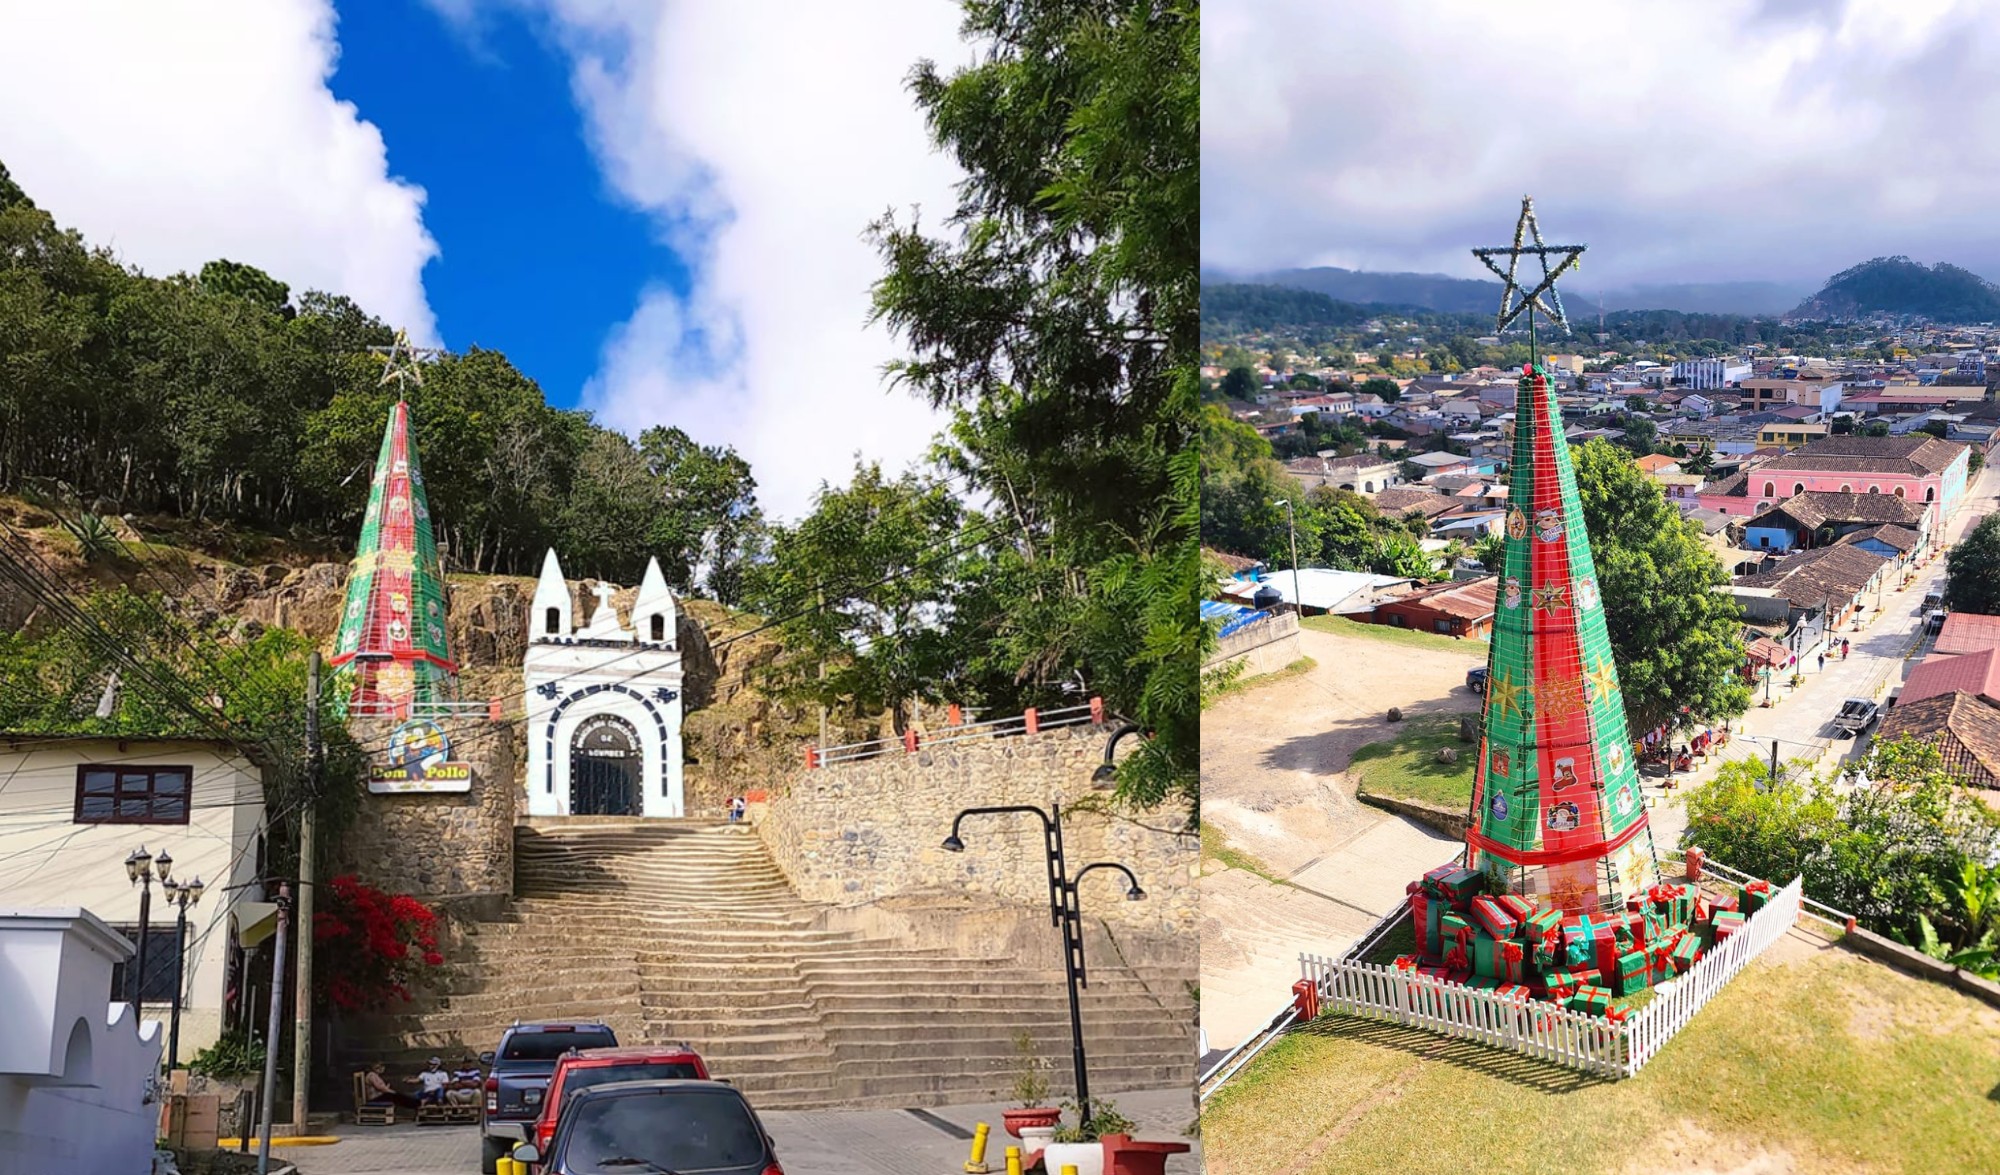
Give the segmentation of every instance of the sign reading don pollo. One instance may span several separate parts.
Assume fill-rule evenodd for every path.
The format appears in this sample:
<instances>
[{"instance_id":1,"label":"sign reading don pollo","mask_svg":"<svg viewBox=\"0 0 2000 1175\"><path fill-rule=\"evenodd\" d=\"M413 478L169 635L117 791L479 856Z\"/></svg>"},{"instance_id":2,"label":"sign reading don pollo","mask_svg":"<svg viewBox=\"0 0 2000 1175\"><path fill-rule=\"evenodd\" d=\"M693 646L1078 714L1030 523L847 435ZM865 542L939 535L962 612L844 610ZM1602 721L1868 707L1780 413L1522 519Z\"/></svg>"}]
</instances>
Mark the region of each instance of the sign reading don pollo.
<instances>
[{"instance_id":1,"label":"sign reading don pollo","mask_svg":"<svg viewBox=\"0 0 2000 1175\"><path fill-rule=\"evenodd\" d=\"M417 719L400 724L391 734L385 764L376 763L367 784L369 792L382 794L470 792L472 773L471 764L451 760L449 739L436 721Z\"/></svg>"}]
</instances>

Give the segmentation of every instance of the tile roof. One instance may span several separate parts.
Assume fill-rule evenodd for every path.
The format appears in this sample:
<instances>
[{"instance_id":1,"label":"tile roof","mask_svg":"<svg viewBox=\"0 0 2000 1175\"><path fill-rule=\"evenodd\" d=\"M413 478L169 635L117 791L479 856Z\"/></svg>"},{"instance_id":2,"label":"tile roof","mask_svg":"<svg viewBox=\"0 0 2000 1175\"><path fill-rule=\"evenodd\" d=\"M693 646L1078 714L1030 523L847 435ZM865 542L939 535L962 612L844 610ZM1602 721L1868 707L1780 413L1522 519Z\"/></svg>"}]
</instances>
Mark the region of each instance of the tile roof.
<instances>
[{"instance_id":1,"label":"tile roof","mask_svg":"<svg viewBox=\"0 0 2000 1175\"><path fill-rule=\"evenodd\" d=\"M1932 649L1932 654L1967 654L2000 647L2000 617L1961 612L1948 613Z\"/></svg>"},{"instance_id":2,"label":"tile roof","mask_svg":"<svg viewBox=\"0 0 2000 1175\"><path fill-rule=\"evenodd\" d=\"M1857 544L1865 540L1872 539L1890 546L1900 552L1908 552L1915 549L1919 541L1918 531L1911 527L1894 524L1880 524L1855 531L1841 537L1838 542L1848 544Z\"/></svg>"},{"instance_id":3,"label":"tile roof","mask_svg":"<svg viewBox=\"0 0 2000 1175\"><path fill-rule=\"evenodd\" d=\"M1671 467L1678 468L1678 463L1676 459L1664 454L1650 454L1639 459L1634 463L1644 472L1651 473Z\"/></svg>"},{"instance_id":4,"label":"tile roof","mask_svg":"<svg viewBox=\"0 0 2000 1175\"><path fill-rule=\"evenodd\" d=\"M1885 437L1831 436L1812 442L1789 454L1776 459L1768 465L1771 470L1819 473L1838 473L1842 472L1892 474L1918 477L1944 472L1965 448L1927 435L1914 437Z\"/></svg>"},{"instance_id":5,"label":"tile roof","mask_svg":"<svg viewBox=\"0 0 2000 1175\"><path fill-rule=\"evenodd\" d=\"M1899 699L1877 731L1876 742L1907 735L1937 744L1946 767L1969 783L1992 788L2000 779L2000 709L1979 697L1963 691L1950 691L1913 701Z\"/></svg>"},{"instance_id":6,"label":"tile roof","mask_svg":"<svg viewBox=\"0 0 2000 1175\"><path fill-rule=\"evenodd\" d=\"M1461 505L1453 497L1424 488L1414 487L1391 487L1375 494L1371 500L1379 511L1390 516L1401 517L1413 510L1422 511L1426 517L1432 517Z\"/></svg>"},{"instance_id":7,"label":"tile roof","mask_svg":"<svg viewBox=\"0 0 2000 1175\"><path fill-rule=\"evenodd\" d=\"M1262 562L1252 558L1226 553L1216 549L1203 547L1203 553L1217 562L1226 570L1233 574L1260 566Z\"/></svg>"},{"instance_id":8,"label":"tile roof","mask_svg":"<svg viewBox=\"0 0 2000 1175\"><path fill-rule=\"evenodd\" d=\"M1892 523L1913 527L1920 525L1926 514L1927 505L1891 494L1832 491L1805 491L1778 502L1754 516L1750 525L1779 525L1779 519L1789 519L1798 527L1810 531L1831 523ZM1763 520L1778 516L1768 523Z\"/></svg>"},{"instance_id":9,"label":"tile roof","mask_svg":"<svg viewBox=\"0 0 2000 1175\"><path fill-rule=\"evenodd\" d=\"M1441 584L1417 590L1384 603L1395 604L1418 603L1444 615L1466 620L1483 619L1494 615L1497 590L1497 576L1489 576L1474 580Z\"/></svg>"},{"instance_id":10,"label":"tile roof","mask_svg":"<svg viewBox=\"0 0 2000 1175\"><path fill-rule=\"evenodd\" d=\"M2000 650L1987 649L1958 655L1931 655L1918 665L1904 682L1898 706L1953 691L1972 693L2000 703Z\"/></svg>"},{"instance_id":11,"label":"tile roof","mask_svg":"<svg viewBox=\"0 0 2000 1175\"><path fill-rule=\"evenodd\" d=\"M1887 558L1859 547L1832 545L1791 555L1757 574L1739 579L1737 586L1772 589L1800 609L1820 608L1829 598L1848 599L1859 591L1889 562Z\"/></svg>"}]
</instances>

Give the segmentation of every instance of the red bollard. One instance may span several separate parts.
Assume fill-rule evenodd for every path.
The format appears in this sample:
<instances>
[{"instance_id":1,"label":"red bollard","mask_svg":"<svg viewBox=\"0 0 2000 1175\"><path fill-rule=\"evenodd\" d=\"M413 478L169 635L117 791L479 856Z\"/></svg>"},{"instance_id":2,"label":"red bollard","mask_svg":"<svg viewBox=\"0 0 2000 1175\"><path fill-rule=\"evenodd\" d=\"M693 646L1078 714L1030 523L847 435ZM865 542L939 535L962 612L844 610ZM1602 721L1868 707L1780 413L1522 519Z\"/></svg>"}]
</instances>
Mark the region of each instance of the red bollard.
<instances>
[{"instance_id":1,"label":"red bollard","mask_svg":"<svg viewBox=\"0 0 2000 1175\"><path fill-rule=\"evenodd\" d=\"M1696 883L1700 881L1702 876L1702 867L1705 857L1703 850L1698 847L1690 847L1686 853L1686 875L1688 883Z\"/></svg>"},{"instance_id":2,"label":"red bollard","mask_svg":"<svg viewBox=\"0 0 2000 1175\"><path fill-rule=\"evenodd\" d=\"M947 714L947 726L957 726L963 724L962 711L959 704L954 703L948 705Z\"/></svg>"},{"instance_id":3,"label":"red bollard","mask_svg":"<svg viewBox=\"0 0 2000 1175\"><path fill-rule=\"evenodd\" d=\"M1033 708L1029 708L1024 712L1025 734L1035 734L1039 732L1039 723L1037 711Z\"/></svg>"},{"instance_id":4,"label":"red bollard","mask_svg":"<svg viewBox=\"0 0 2000 1175\"><path fill-rule=\"evenodd\" d=\"M1295 1006L1299 1011L1300 1019L1306 1021L1316 1019L1319 1013L1319 1000L1316 983L1311 980L1302 979L1293 985L1292 989L1295 999Z\"/></svg>"},{"instance_id":5,"label":"red bollard","mask_svg":"<svg viewBox=\"0 0 2000 1175\"><path fill-rule=\"evenodd\" d=\"M902 740L906 752L915 753L918 748L918 735L915 728L907 729Z\"/></svg>"},{"instance_id":6,"label":"red bollard","mask_svg":"<svg viewBox=\"0 0 2000 1175\"><path fill-rule=\"evenodd\" d=\"M805 766L809 770L820 767L818 747L808 745L805 749Z\"/></svg>"},{"instance_id":7,"label":"red bollard","mask_svg":"<svg viewBox=\"0 0 2000 1175\"><path fill-rule=\"evenodd\" d=\"M1089 700L1091 718L1091 722L1096 725L1101 725L1105 720L1105 710L1102 698L1098 696L1094 696Z\"/></svg>"}]
</instances>

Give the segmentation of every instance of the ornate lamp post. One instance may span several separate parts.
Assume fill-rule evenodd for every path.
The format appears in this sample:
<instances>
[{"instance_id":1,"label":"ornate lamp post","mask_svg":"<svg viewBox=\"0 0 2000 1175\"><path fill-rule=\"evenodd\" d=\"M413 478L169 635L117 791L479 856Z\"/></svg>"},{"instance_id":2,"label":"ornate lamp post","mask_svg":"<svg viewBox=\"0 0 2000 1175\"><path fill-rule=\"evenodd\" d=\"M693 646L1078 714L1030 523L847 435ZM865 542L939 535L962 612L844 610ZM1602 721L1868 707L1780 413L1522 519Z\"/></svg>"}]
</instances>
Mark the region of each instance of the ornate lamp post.
<instances>
[{"instance_id":1,"label":"ornate lamp post","mask_svg":"<svg viewBox=\"0 0 2000 1175\"><path fill-rule=\"evenodd\" d=\"M139 917L139 935L134 969L128 979L129 998L136 1011L140 1007L143 996L148 943L150 907L150 888L156 871L163 888L170 883L172 857L164 850L155 858L141 845L125 861L129 882L142 888Z\"/></svg>"},{"instance_id":2,"label":"ornate lamp post","mask_svg":"<svg viewBox=\"0 0 2000 1175\"><path fill-rule=\"evenodd\" d=\"M1087 987L1078 892L1079 881L1093 870L1108 869L1123 873L1128 882L1126 900L1141 901L1147 896L1133 872L1123 864L1108 862L1092 863L1069 875L1063 850L1060 803L1052 801L1048 812L1031 804L967 808L956 815L950 835L943 842L944 850L963 853L965 847L958 833L966 816L1021 813L1035 815L1041 822L1044 830L1052 924L1061 931L1064 942L1064 964L1072 1040L1073 1070L1081 1126L1087 1127L1091 1120L1085 1049L1083 1041L1078 991Z\"/></svg>"},{"instance_id":3,"label":"ornate lamp post","mask_svg":"<svg viewBox=\"0 0 2000 1175\"><path fill-rule=\"evenodd\" d=\"M178 1055L178 1034L183 999L187 914L188 908L198 904L205 887L198 875L192 882L177 883L163 879L162 886L168 901L178 907L175 976L170 1020L168 1072L172 1073L177 1067Z\"/></svg>"}]
</instances>

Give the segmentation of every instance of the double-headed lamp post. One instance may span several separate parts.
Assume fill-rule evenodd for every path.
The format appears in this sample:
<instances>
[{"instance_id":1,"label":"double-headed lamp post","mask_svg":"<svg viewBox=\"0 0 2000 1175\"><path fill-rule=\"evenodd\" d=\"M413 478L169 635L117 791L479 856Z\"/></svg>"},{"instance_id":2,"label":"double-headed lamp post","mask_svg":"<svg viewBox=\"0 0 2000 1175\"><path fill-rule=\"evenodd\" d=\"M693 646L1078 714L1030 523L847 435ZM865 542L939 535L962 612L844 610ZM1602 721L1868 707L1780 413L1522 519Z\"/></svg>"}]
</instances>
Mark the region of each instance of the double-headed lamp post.
<instances>
[{"instance_id":1,"label":"double-headed lamp post","mask_svg":"<svg viewBox=\"0 0 2000 1175\"><path fill-rule=\"evenodd\" d=\"M198 876L190 882L178 883L162 879L162 887L168 901L178 907L175 969L169 1035L168 1070L170 1074L177 1068L178 1054L178 1034L183 999L187 914L189 907L197 905L206 887Z\"/></svg>"},{"instance_id":2,"label":"double-headed lamp post","mask_svg":"<svg viewBox=\"0 0 2000 1175\"><path fill-rule=\"evenodd\" d=\"M127 984L135 1012L140 1009L143 998L148 944L151 884L156 874L163 887L170 883L172 862L170 854L163 850L156 858L141 845L125 861L129 882L141 887L138 940L135 965Z\"/></svg>"},{"instance_id":3,"label":"double-headed lamp post","mask_svg":"<svg viewBox=\"0 0 2000 1175\"><path fill-rule=\"evenodd\" d=\"M1052 924L1063 933L1064 963L1072 1042L1073 1072L1079 1110L1079 1125L1087 1128L1092 1118L1078 992L1087 985L1078 894L1078 886L1083 877L1096 870L1105 869L1122 873L1128 881L1126 900L1141 901L1147 896L1133 872L1123 864L1101 861L1084 866L1072 876L1068 873L1063 849L1060 804L1052 800L1048 812L1031 804L967 808L958 813L943 846L948 852L964 852L964 845L959 834L962 821L969 816L1005 814L1032 814L1040 820L1044 830Z\"/></svg>"}]
</instances>

